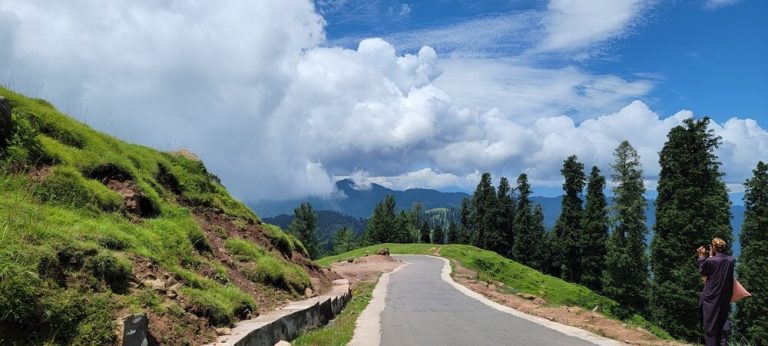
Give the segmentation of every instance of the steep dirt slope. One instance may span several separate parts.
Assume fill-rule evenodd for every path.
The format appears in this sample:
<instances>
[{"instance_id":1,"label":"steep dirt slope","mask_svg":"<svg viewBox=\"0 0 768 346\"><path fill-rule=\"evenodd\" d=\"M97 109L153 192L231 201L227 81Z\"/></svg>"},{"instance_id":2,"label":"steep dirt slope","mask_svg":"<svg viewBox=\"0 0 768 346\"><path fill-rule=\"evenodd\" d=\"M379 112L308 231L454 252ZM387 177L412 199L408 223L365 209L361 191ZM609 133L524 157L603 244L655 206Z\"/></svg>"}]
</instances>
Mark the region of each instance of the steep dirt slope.
<instances>
[{"instance_id":1,"label":"steep dirt slope","mask_svg":"<svg viewBox=\"0 0 768 346\"><path fill-rule=\"evenodd\" d=\"M309 260L302 244L276 227L262 223L252 211L229 195L216 176L207 171L203 163L188 151L169 153L126 143L96 131L60 113L45 101L27 98L0 87L0 108L12 108L11 117L0 119L0 256L0 344L108 344L117 342L115 321L126 314L144 312L150 317L151 342L168 344L198 344L215 338L215 327L230 325L240 319L249 318L289 300L313 294L330 285L333 274L318 267Z\"/></svg>"}]
</instances>

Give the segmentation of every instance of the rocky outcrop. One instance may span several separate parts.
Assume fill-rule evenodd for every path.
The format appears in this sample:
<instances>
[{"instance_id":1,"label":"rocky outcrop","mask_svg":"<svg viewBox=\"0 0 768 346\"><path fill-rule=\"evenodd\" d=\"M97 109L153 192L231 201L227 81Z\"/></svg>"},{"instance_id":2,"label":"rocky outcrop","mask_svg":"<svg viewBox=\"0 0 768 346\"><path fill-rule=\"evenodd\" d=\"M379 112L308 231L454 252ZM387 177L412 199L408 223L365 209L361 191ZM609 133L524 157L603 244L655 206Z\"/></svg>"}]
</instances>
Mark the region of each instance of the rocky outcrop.
<instances>
[{"instance_id":1,"label":"rocky outcrop","mask_svg":"<svg viewBox=\"0 0 768 346\"><path fill-rule=\"evenodd\" d=\"M1 96L0 97L0 148L5 148L8 144L11 134L12 129L11 116L11 106L7 99Z\"/></svg>"}]
</instances>

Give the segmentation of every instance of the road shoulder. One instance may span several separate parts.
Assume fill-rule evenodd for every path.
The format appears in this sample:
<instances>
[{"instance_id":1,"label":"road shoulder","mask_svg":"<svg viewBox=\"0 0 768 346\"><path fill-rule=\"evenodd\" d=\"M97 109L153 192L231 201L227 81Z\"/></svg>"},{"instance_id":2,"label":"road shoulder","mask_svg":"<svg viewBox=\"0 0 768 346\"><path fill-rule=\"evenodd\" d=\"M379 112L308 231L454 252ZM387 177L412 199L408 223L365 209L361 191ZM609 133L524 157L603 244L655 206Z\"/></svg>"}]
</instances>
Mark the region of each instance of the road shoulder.
<instances>
[{"instance_id":1,"label":"road shoulder","mask_svg":"<svg viewBox=\"0 0 768 346\"><path fill-rule=\"evenodd\" d=\"M356 327L352 339L348 345L355 346L379 346L381 338L381 312L385 309L385 304L390 275L398 271L407 265L407 262L404 262L390 272L384 273L381 275L373 291L372 297L368 305L360 315L356 323Z\"/></svg>"},{"instance_id":2,"label":"road shoulder","mask_svg":"<svg viewBox=\"0 0 768 346\"><path fill-rule=\"evenodd\" d=\"M597 345L606 346L623 345L621 342L603 337L598 335L575 327L569 326L555 322L536 316L530 315L501 304L497 303L474 291L454 281L451 276L451 268L450 261L444 257L428 256L441 259L444 263L441 274L442 280L449 284L462 293L486 305L499 311L507 313L556 331L566 335L590 342Z\"/></svg>"}]
</instances>

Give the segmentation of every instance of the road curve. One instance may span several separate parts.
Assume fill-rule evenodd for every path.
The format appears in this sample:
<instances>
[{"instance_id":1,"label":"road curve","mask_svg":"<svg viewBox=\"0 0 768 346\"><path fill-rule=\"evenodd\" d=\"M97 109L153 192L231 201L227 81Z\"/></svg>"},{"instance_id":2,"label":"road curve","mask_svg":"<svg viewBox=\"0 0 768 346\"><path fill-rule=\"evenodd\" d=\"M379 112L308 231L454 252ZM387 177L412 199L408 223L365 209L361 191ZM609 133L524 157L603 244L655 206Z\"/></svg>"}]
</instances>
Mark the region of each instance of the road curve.
<instances>
[{"instance_id":1,"label":"road curve","mask_svg":"<svg viewBox=\"0 0 768 346\"><path fill-rule=\"evenodd\" d=\"M441 259L427 256L396 256L401 260L410 264L391 274L387 289L384 308L381 314L381 345L388 346L419 345L560 345L594 345L587 341L566 335L554 330L498 310L465 295L441 279L441 272L445 263Z\"/></svg>"}]
</instances>

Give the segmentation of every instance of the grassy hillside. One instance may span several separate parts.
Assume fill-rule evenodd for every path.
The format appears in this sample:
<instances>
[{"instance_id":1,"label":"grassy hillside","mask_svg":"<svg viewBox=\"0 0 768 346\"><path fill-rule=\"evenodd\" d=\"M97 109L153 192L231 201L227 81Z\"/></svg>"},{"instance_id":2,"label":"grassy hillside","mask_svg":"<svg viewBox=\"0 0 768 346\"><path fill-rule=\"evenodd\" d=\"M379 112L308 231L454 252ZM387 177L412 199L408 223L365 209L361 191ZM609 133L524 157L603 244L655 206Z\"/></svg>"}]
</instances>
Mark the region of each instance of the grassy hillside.
<instances>
[{"instance_id":1,"label":"grassy hillside","mask_svg":"<svg viewBox=\"0 0 768 346\"><path fill-rule=\"evenodd\" d=\"M128 313L145 312L150 316L150 331L158 342L199 344L215 337L212 326L226 325L274 306L283 300L302 295L312 276L328 281L306 257L306 251L296 239L273 226L264 225L252 211L229 195L218 179L192 153L166 153L142 146L129 144L100 133L60 113L44 100L33 100L0 87L0 94L13 106L10 137L0 140L0 344L109 344L115 342L115 320Z\"/></svg>"},{"instance_id":2,"label":"grassy hillside","mask_svg":"<svg viewBox=\"0 0 768 346\"><path fill-rule=\"evenodd\" d=\"M547 275L499 255L495 252L484 250L468 245L401 244L380 244L354 250L334 256L325 257L315 261L325 267L335 262L375 253L379 249L387 246L392 254L434 254L439 248L439 256L457 261L462 266L477 272L480 280L489 281L497 281L504 284L503 290L509 293L526 293L538 296L546 300L548 304L555 305L578 306L590 310L599 305L605 315L617 319L621 319L630 324L642 327L660 337L664 339L671 339L668 333L647 321L641 316L637 315L625 316L617 302L596 293L585 287L567 282L558 278Z\"/></svg>"}]
</instances>

